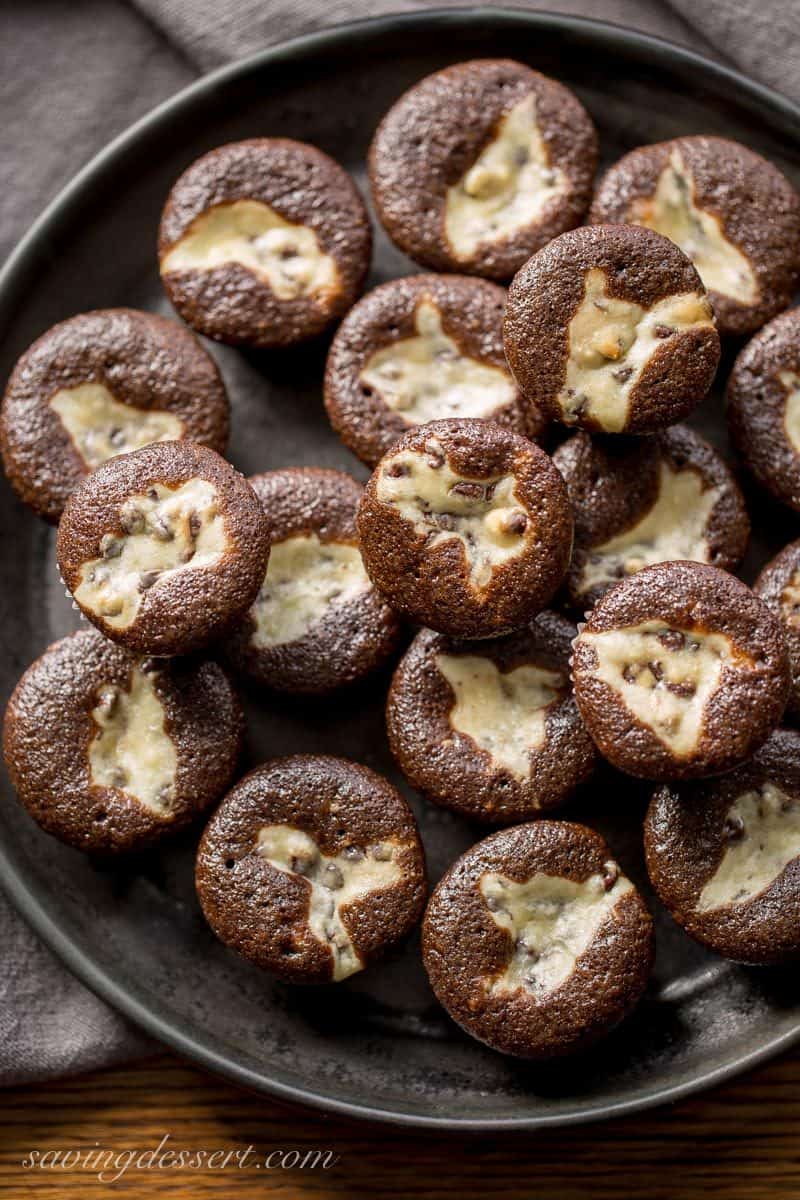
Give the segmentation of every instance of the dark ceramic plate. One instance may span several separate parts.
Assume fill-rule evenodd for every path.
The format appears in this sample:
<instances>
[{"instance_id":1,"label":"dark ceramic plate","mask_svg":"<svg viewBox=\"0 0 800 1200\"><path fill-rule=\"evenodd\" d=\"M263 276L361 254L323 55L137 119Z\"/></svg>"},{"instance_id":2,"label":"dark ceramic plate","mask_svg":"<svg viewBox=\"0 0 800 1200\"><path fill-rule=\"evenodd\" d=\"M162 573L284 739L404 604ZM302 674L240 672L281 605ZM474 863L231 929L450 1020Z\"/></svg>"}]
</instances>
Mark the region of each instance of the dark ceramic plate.
<instances>
[{"instance_id":1,"label":"dark ceramic plate","mask_svg":"<svg viewBox=\"0 0 800 1200\"><path fill-rule=\"evenodd\" d=\"M424 978L416 939L393 960L337 988L297 990L277 984L217 944L201 918L192 885L193 836L126 866L103 867L45 837L27 818L4 781L0 815L0 866L11 897L46 941L89 986L160 1040L214 1071L253 1088L341 1113L427 1127L492 1130L584 1121L655 1104L707 1086L791 1044L800 1033L800 1000L789 972L742 969L722 962L689 941L652 900L658 927L658 956L652 986L638 1013L592 1054L549 1068L503 1059L460 1033L437 1006ZM350 25L265 52L197 82L118 139L78 176L37 223L0 276L0 377L5 378L18 354L51 323L82 310L121 304L166 311L156 269L155 236L161 206L172 180L195 156L227 140L277 133L314 142L346 165L362 183L365 151L379 117L406 87L435 68L475 56L511 54L575 88L597 122L607 161L640 143L688 133L719 132L751 144L800 179L799 112L784 99L689 52L615 27L561 17L488 9L395 17ZM277 357L215 348L234 401L232 459L246 474L286 464L317 464L359 471L327 426L320 399L324 345ZM6 564L0 596L2 700L28 662L76 623L56 575L52 533L21 507L2 484L0 523ZM395 778L382 727L387 675L349 695L324 703L248 700L251 762L293 750L348 754ZM567 813L601 828L631 875L646 887L640 849L641 792L608 772ZM478 834L464 823L415 799L433 880ZM371 283L414 269L379 233ZM760 513L771 539L756 548L753 566L792 534L769 509ZM722 438L719 397L709 401L700 423Z\"/></svg>"}]
</instances>

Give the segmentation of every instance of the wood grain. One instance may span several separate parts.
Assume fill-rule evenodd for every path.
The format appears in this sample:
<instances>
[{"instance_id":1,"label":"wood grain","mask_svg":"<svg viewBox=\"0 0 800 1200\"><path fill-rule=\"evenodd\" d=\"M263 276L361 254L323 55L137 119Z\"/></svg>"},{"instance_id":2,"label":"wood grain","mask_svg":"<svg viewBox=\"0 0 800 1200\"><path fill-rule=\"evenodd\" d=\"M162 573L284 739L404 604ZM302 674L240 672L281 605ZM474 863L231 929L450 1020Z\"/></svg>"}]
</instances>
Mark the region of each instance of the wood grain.
<instances>
[{"instance_id":1,"label":"wood grain","mask_svg":"<svg viewBox=\"0 0 800 1200\"><path fill-rule=\"evenodd\" d=\"M788 1056L712 1092L635 1118L537 1135L443 1138L336 1120L281 1106L224 1084L168 1055L144 1063L45 1086L0 1093L0 1195L11 1200L28 1196L90 1199L112 1195L182 1198L274 1196L278 1200L337 1197L402 1200L411 1195L427 1200L488 1200L497 1195L506 1200L696 1200L706 1193L732 1200L796 1200L800 1193L800 1055ZM24 1168L21 1161L33 1150L138 1151L154 1149L167 1133L172 1150L242 1152L252 1144L254 1154L238 1169L234 1162L197 1169L127 1169L119 1179L100 1181L93 1170ZM275 1150L329 1150L339 1157L328 1169L255 1167Z\"/></svg>"}]
</instances>

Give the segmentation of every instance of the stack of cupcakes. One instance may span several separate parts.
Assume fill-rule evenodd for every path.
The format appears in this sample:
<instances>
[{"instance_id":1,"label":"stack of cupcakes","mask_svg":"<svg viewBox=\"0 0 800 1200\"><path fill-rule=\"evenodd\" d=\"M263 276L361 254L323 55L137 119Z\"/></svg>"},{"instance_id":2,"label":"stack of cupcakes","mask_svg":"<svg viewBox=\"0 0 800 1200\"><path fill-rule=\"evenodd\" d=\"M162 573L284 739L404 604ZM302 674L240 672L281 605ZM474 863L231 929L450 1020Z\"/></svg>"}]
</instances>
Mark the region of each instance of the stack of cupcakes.
<instances>
[{"instance_id":1,"label":"stack of cupcakes","mask_svg":"<svg viewBox=\"0 0 800 1200\"><path fill-rule=\"evenodd\" d=\"M160 276L178 316L203 336L274 351L334 331L324 377L324 402L334 432L372 474L365 486L340 471L290 465L245 479L224 459L230 406L212 355L178 321L125 309L80 314L48 331L21 358L7 386L0 426L5 471L21 498L57 528L57 559L67 593L91 626L51 646L24 674L7 707L5 758L20 799L46 832L93 854L139 851L215 809L198 844L198 899L214 933L246 958L296 984L345 980L400 943L424 915L421 952L436 997L465 1031L506 1053L541 1058L578 1051L617 1025L645 993L654 958L653 922L644 900L596 831L552 815L579 791L589 796L601 761L653 788L643 836L647 867L656 895L690 936L733 960L762 965L800 957L800 735L779 723L800 713L800 540L767 565L752 590L734 576L750 537L746 501L725 459L685 422L710 393L725 337L756 336L739 350L728 384L730 432L745 468L782 503L800 511L800 321L788 307L800 279L800 198L778 169L741 144L703 135L635 149L609 170L593 196L598 140L589 114L565 86L513 60L476 60L435 73L401 96L376 130L368 160L373 204L387 235L426 272L385 282L364 295L373 239L364 203L344 170L314 146L264 137L217 148L187 168L168 196L159 234ZM244 716L231 676L248 678L251 690L325 697L374 673L401 651L386 703L389 746L404 776L425 800L485 826L502 826L452 864L426 903L425 853L413 813L396 789L362 764L305 754L257 765L239 780Z\"/></svg>"}]
</instances>

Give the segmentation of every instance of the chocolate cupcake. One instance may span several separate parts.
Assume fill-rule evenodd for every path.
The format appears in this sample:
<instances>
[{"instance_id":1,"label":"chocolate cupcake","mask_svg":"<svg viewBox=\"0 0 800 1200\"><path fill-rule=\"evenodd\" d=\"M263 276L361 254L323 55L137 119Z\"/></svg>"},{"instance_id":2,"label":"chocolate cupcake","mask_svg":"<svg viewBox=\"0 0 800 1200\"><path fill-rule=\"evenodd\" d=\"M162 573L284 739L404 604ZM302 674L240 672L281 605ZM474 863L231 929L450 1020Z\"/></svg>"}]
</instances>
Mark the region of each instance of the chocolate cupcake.
<instances>
[{"instance_id":1,"label":"chocolate cupcake","mask_svg":"<svg viewBox=\"0 0 800 1200\"><path fill-rule=\"evenodd\" d=\"M566 481L575 519L575 546L566 581L570 603L579 613L586 613L614 583L648 565L671 560L693 560L733 571L744 555L751 527L742 494L728 467L711 445L687 427L680 425L648 438L591 437L581 430L556 450L553 459Z\"/></svg>"},{"instance_id":2,"label":"chocolate cupcake","mask_svg":"<svg viewBox=\"0 0 800 1200\"><path fill-rule=\"evenodd\" d=\"M289 692L322 694L366 676L382 664L398 645L401 627L395 615L371 583L362 562L356 529L356 512L363 488L351 477L339 471L310 468L289 468L252 477L249 481L261 503L270 528L270 556L262 586L247 615L226 642L226 651L235 668L269 687Z\"/></svg>"},{"instance_id":3,"label":"chocolate cupcake","mask_svg":"<svg viewBox=\"0 0 800 1200\"><path fill-rule=\"evenodd\" d=\"M667 562L645 568L608 591L591 612L575 643L572 674L579 711L601 753L617 768L634 776L657 780L679 779L719 774L744 762L762 745L783 714L791 684L789 657L779 621L751 590L724 570L691 562Z\"/></svg>"},{"instance_id":4,"label":"chocolate cupcake","mask_svg":"<svg viewBox=\"0 0 800 1200\"><path fill-rule=\"evenodd\" d=\"M800 958L800 733L779 728L748 763L721 778L700 782L663 785L654 795L645 820L645 846L648 871L660 899L690 936L726 957L754 965L785 963Z\"/></svg>"},{"instance_id":5,"label":"chocolate cupcake","mask_svg":"<svg viewBox=\"0 0 800 1200\"><path fill-rule=\"evenodd\" d=\"M63 581L83 614L109 638L143 654L166 655L183 654L202 646L221 634L248 610L263 582L269 551L269 528L256 494L242 476L215 452L188 442L164 442L110 460L82 482L69 498L58 529L57 558Z\"/></svg>"},{"instance_id":6,"label":"chocolate cupcake","mask_svg":"<svg viewBox=\"0 0 800 1200\"><path fill-rule=\"evenodd\" d=\"M572 519L565 484L549 457L528 440L493 423L477 420L431 422L405 433L380 462L367 485L359 507L358 524L364 562L371 579L395 609L413 621L454 637L489 637L521 627L546 606L563 579L572 545Z\"/></svg>"},{"instance_id":7,"label":"chocolate cupcake","mask_svg":"<svg viewBox=\"0 0 800 1200\"><path fill-rule=\"evenodd\" d=\"M691 136L640 147L623 156L604 176L589 214L592 223L630 222L651 228L675 242L692 259L710 295L721 333L741 335L751 332L788 305L800 279L800 198L791 183L776 166L742 144L721 137Z\"/></svg>"},{"instance_id":8,"label":"chocolate cupcake","mask_svg":"<svg viewBox=\"0 0 800 1200\"><path fill-rule=\"evenodd\" d=\"M791 662L792 686L788 707L789 713L796 718L800 717L800 539L788 545L763 568L753 587L754 592L761 598L781 623Z\"/></svg>"},{"instance_id":9,"label":"chocolate cupcake","mask_svg":"<svg viewBox=\"0 0 800 1200\"><path fill-rule=\"evenodd\" d=\"M583 825L542 820L496 833L475 845L450 868L431 896L423 926L423 959L435 994L452 1018L472 1036L507 1054L544 1059L582 1050L616 1026L636 1005L647 985L654 954L652 920L640 894L620 870L603 838Z\"/></svg>"},{"instance_id":10,"label":"chocolate cupcake","mask_svg":"<svg viewBox=\"0 0 800 1200\"><path fill-rule=\"evenodd\" d=\"M239 760L244 728L241 707L225 672L215 663L189 660L161 661L140 658L87 628L52 644L27 670L15 688L5 714L3 741L6 766L21 802L44 831L81 850L101 854L138 851L188 825L219 799L232 782Z\"/></svg>"},{"instance_id":11,"label":"chocolate cupcake","mask_svg":"<svg viewBox=\"0 0 800 1200\"><path fill-rule=\"evenodd\" d=\"M508 280L527 258L558 234L581 223L589 205L597 157L597 138L591 119L573 93L559 83L515 61L487 59L461 63L429 75L400 97L381 122L368 153L370 178L376 211L391 239L414 260L434 270L462 272L500 280Z\"/></svg>"},{"instance_id":12,"label":"chocolate cupcake","mask_svg":"<svg viewBox=\"0 0 800 1200\"><path fill-rule=\"evenodd\" d=\"M800 311L794 309L775 318L744 347L736 360L727 385L727 416L732 439L743 462L758 481L778 500L800 512Z\"/></svg>"},{"instance_id":13,"label":"chocolate cupcake","mask_svg":"<svg viewBox=\"0 0 800 1200\"><path fill-rule=\"evenodd\" d=\"M721 352L711 305L698 274L684 253L660 234L630 226L603 225L566 232L529 260L512 281L505 312L504 341L508 363L522 391L539 412L564 424L607 433L650 433L682 420L705 397L714 377Z\"/></svg>"},{"instance_id":14,"label":"chocolate cupcake","mask_svg":"<svg viewBox=\"0 0 800 1200\"><path fill-rule=\"evenodd\" d=\"M397 791L368 768L334 757L299 755L270 762L249 773L230 792L211 819L199 846L196 868L197 893L206 918L217 936L247 959L293 983L324 983L342 980L363 969L409 933L421 916L426 890L424 854L413 814Z\"/></svg>"},{"instance_id":15,"label":"chocolate cupcake","mask_svg":"<svg viewBox=\"0 0 800 1200\"><path fill-rule=\"evenodd\" d=\"M545 422L535 408L523 402L506 364L502 340L502 316L506 292L490 282L460 276L422 275L393 280L375 289L355 305L336 332L328 358L325 379L325 405L333 428L355 455L372 468L406 429L436 419L459 418L489 419L534 438L543 434Z\"/></svg>"},{"instance_id":16,"label":"chocolate cupcake","mask_svg":"<svg viewBox=\"0 0 800 1200\"><path fill-rule=\"evenodd\" d=\"M177 323L155 314L122 308L83 313L50 328L20 357L9 380L0 412L0 449L6 474L19 497L49 522L56 523L71 492L86 475L112 457L154 442L187 438L223 453L228 438L229 402L217 365L194 336Z\"/></svg>"},{"instance_id":17,"label":"chocolate cupcake","mask_svg":"<svg viewBox=\"0 0 800 1200\"><path fill-rule=\"evenodd\" d=\"M427 630L420 631L398 667L388 697L387 726L391 749L406 778L430 800L479 822L506 824L530 819L558 807L592 774L596 760L595 749L577 711L569 679L569 657L576 630L566 619L550 611L540 614L528 627L505 638L474 643L452 640Z\"/></svg>"},{"instance_id":18,"label":"chocolate cupcake","mask_svg":"<svg viewBox=\"0 0 800 1200\"><path fill-rule=\"evenodd\" d=\"M170 299L182 318L199 331L221 341L264 348L287 347L318 335L348 309L362 289L370 263L372 239L368 217L362 199L346 172L332 159L313 146L283 138L256 138L221 146L192 163L173 186L162 215L159 236L160 272Z\"/></svg>"}]
</instances>

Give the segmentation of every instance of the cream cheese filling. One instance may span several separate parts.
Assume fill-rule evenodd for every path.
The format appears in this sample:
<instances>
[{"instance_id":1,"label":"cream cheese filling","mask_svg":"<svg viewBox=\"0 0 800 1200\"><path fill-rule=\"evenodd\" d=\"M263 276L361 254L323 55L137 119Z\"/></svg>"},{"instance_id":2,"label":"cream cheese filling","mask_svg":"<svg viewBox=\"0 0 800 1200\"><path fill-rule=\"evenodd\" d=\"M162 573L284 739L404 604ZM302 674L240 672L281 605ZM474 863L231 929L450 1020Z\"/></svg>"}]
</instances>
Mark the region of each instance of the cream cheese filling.
<instances>
[{"instance_id":1,"label":"cream cheese filling","mask_svg":"<svg viewBox=\"0 0 800 1200\"><path fill-rule=\"evenodd\" d=\"M359 377L362 384L374 389L389 408L398 413L406 424L414 425L445 418L486 418L512 403L516 393L510 375L505 371L462 353L458 343L444 332L441 312L431 300L423 299L417 305L414 316L416 336L401 339L371 354Z\"/></svg>"},{"instance_id":2,"label":"cream cheese filling","mask_svg":"<svg viewBox=\"0 0 800 1200\"><path fill-rule=\"evenodd\" d=\"M213 206L200 214L161 260L161 275L194 270L209 271L233 263L243 266L267 285L279 300L293 300L335 291L339 285L339 273L335 258L324 252L313 228L287 221L267 204L253 200L239 200Z\"/></svg>"},{"instance_id":3,"label":"cream cheese filling","mask_svg":"<svg viewBox=\"0 0 800 1200\"><path fill-rule=\"evenodd\" d=\"M543 748L546 736L546 714L549 706L561 699L566 690L564 677L558 672L532 665L524 665L502 673L492 660L478 655L456 656L441 654L435 657L436 666L453 690L456 700L448 716L451 729L472 739L478 747L489 755L493 769L506 769L522 782L531 777L531 752Z\"/></svg>"},{"instance_id":4,"label":"cream cheese filling","mask_svg":"<svg viewBox=\"0 0 800 1200\"><path fill-rule=\"evenodd\" d=\"M184 431L184 424L171 413L154 409L142 409L118 401L104 384L87 383L71 388L58 390L49 400L49 405L56 413L85 465L92 471L116 455L133 451L151 443L180 439Z\"/></svg>"},{"instance_id":5,"label":"cream cheese filling","mask_svg":"<svg viewBox=\"0 0 800 1200\"><path fill-rule=\"evenodd\" d=\"M256 627L252 637L252 644L259 648L291 643L303 637L325 614L329 608L344 604L371 587L358 547L344 542L321 542L316 532L289 537L272 545L266 575L258 596L251 609L251 615Z\"/></svg>"},{"instance_id":6,"label":"cream cheese filling","mask_svg":"<svg viewBox=\"0 0 800 1200\"><path fill-rule=\"evenodd\" d=\"M647 310L638 304L610 296L607 291L608 278L600 268L592 268L586 273L584 296L568 327L568 354L564 386L558 397L564 423L575 424L583 417L590 417L606 432L622 432L628 420L631 394L651 359L670 337L690 330L715 327L709 299L698 291L665 297Z\"/></svg>"},{"instance_id":7,"label":"cream cheese filling","mask_svg":"<svg viewBox=\"0 0 800 1200\"><path fill-rule=\"evenodd\" d=\"M73 594L80 605L101 617L114 628L126 628L135 621L145 593L181 572L210 566L220 560L229 545L224 522L219 509L216 489L207 479L195 478L175 487L156 484L144 494L129 496L119 510L123 533L106 533L100 542L101 557L88 560L80 566L80 582Z\"/></svg>"},{"instance_id":8,"label":"cream cheese filling","mask_svg":"<svg viewBox=\"0 0 800 1200\"><path fill-rule=\"evenodd\" d=\"M710 516L721 495L722 489L718 487L707 487L699 472L691 468L676 470L667 461L661 461L658 493L654 503L641 519L628 529L591 548L581 572L579 591L583 594L598 586L612 583L649 565L665 561L688 560L707 563L710 557L710 549L706 534Z\"/></svg>"},{"instance_id":9,"label":"cream cheese filling","mask_svg":"<svg viewBox=\"0 0 800 1200\"><path fill-rule=\"evenodd\" d=\"M454 539L461 543L469 570L470 583L474 590L481 591L490 584L495 570L523 553L532 533L530 516L515 492L516 481L513 474L481 479L468 479L452 471L438 439L429 438L423 451L403 450L385 458L378 470L376 489L379 502L395 509L431 547Z\"/></svg>"},{"instance_id":10,"label":"cream cheese filling","mask_svg":"<svg viewBox=\"0 0 800 1200\"><path fill-rule=\"evenodd\" d=\"M781 592L780 601L782 618L787 625L795 629L800 629L800 570L795 570Z\"/></svg>"},{"instance_id":11,"label":"cream cheese filling","mask_svg":"<svg viewBox=\"0 0 800 1200\"><path fill-rule=\"evenodd\" d=\"M177 756L175 745L165 730L165 712L155 688L156 674L133 667L128 689L108 683L98 689L96 706L92 709L91 716L97 728L89 747L90 782L94 786L119 789L127 793L148 810L161 817L170 816L175 799Z\"/></svg>"},{"instance_id":12,"label":"cream cheese filling","mask_svg":"<svg viewBox=\"0 0 800 1200\"><path fill-rule=\"evenodd\" d=\"M313 936L330 949L334 964L333 979L339 981L362 969L364 964L341 918L341 913L347 906L372 894L392 887L402 879L402 871L396 860L403 847L396 839L389 839L370 845L365 849L352 845L339 855L327 856L322 853L314 839L305 832L289 825L269 825L258 830L257 850L276 870L304 878L310 885L308 923Z\"/></svg>"},{"instance_id":13,"label":"cream cheese filling","mask_svg":"<svg viewBox=\"0 0 800 1200\"><path fill-rule=\"evenodd\" d=\"M615 691L626 708L678 758L688 757L697 747L703 734L706 705L717 690L725 667L752 668L754 664L722 633L675 629L656 619L634 626L601 632L583 632L579 639L592 647L599 662L593 674Z\"/></svg>"},{"instance_id":14,"label":"cream cheese filling","mask_svg":"<svg viewBox=\"0 0 800 1200\"><path fill-rule=\"evenodd\" d=\"M512 954L504 970L489 983L489 991L506 993L523 989L538 999L546 997L566 982L573 972L579 957L587 951L602 925L613 911L622 897L634 889L612 860L604 865L604 873L592 875L581 884L560 876L537 873L521 883L495 873L486 873L480 880L480 891L495 923L510 934L513 945Z\"/></svg>"},{"instance_id":15,"label":"cream cheese filling","mask_svg":"<svg viewBox=\"0 0 800 1200\"><path fill-rule=\"evenodd\" d=\"M722 224L714 214L699 207L696 202L694 180L679 151L673 149L668 163L660 174L654 195L634 200L629 217L633 222L650 228L674 241L692 261L706 288L750 306L759 300L760 290L750 260L726 235Z\"/></svg>"},{"instance_id":16,"label":"cream cheese filling","mask_svg":"<svg viewBox=\"0 0 800 1200\"><path fill-rule=\"evenodd\" d=\"M703 887L695 910L702 913L748 902L766 890L800 854L800 802L772 783L765 783L761 788L743 793L732 804L725 820L726 848L718 867Z\"/></svg>"},{"instance_id":17,"label":"cream cheese filling","mask_svg":"<svg viewBox=\"0 0 800 1200\"><path fill-rule=\"evenodd\" d=\"M499 121L495 135L461 179L446 191L444 223L445 234L456 259L469 260L480 248L512 237L537 221L554 198L564 195L569 189L569 180L561 169L551 165L549 153L536 118L536 96L531 93L511 107Z\"/></svg>"},{"instance_id":18,"label":"cream cheese filling","mask_svg":"<svg viewBox=\"0 0 800 1200\"><path fill-rule=\"evenodd\" d=\"M784 412L784 427L790 443L795 453L800 454L800 376L796 371L784 370L778 374L779 380L786 392L786 402Z\"/></svg>"}]
</instances>

